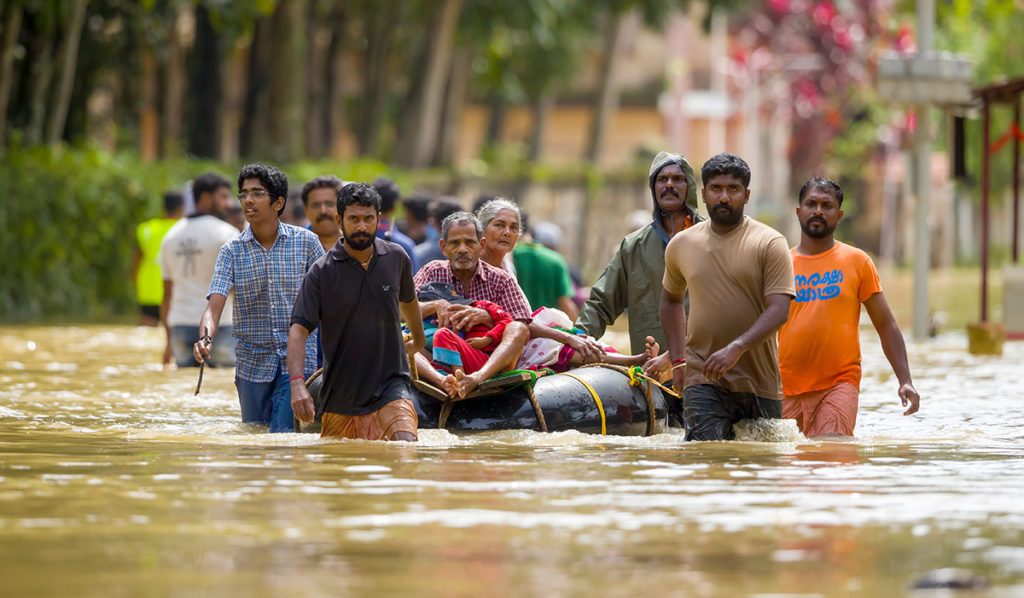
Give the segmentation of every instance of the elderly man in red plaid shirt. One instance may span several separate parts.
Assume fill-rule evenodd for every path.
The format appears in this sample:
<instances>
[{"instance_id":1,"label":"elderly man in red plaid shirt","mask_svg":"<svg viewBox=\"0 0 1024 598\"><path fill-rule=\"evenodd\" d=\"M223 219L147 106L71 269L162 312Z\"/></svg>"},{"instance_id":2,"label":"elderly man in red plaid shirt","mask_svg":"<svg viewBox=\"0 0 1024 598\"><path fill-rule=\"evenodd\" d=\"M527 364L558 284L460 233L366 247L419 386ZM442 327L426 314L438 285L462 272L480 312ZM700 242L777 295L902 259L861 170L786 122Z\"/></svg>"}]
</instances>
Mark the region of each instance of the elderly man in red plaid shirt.
<instances>
[{"instance_id":1,"label":"elderly man in red plaid shirt","mask_svg":"<svg viewBox=\"0 0 1024 598\"><path fill-rule=\"evenodd\" d=\"M464 397L485 380L514 367L530 335L528 325L531 320L531 311L524 293L510 274L480 260L482 227L478 219L468 212L458 212L445 218L441 226L440 247L448 259L432 261L421 268L414 278L417 293L424 285L433 282L451 283L466 299L490 301L498 305L514 319L505 329L500 342L482 368L473 373L457 376L456 390L458 397ZM449 328L456 332L469 329L478 324L494 325L487 311L466 305L453 304L443 300L420 302L421 313L424 318L436 318L440 327ZM418 370L425 380L442 388L444 379L422 354L417 354Z\"/></svg>"}]
</instances>

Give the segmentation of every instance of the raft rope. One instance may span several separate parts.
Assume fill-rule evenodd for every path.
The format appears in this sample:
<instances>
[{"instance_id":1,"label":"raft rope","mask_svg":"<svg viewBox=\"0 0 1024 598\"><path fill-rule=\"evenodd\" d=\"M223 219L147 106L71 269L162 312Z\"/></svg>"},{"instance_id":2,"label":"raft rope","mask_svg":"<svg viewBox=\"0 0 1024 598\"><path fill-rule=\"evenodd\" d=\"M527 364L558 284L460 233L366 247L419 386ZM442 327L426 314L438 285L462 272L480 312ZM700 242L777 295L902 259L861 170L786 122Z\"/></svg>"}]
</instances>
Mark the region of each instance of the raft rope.
<instances>
[{"instance_id":1,"label":"raft rope","mask_svg":"<svg viewBox=\"0 0 1024 598\"><path fill-rule=\"evenodd\" d=\"M569 372L562 372L561 375L566 375L576 380L585 386L590 393L597 407L601 421L601 434L606 436L606 416L600 397L592 386L587 382L578 376Z\"/></svg>"}]
</instances>

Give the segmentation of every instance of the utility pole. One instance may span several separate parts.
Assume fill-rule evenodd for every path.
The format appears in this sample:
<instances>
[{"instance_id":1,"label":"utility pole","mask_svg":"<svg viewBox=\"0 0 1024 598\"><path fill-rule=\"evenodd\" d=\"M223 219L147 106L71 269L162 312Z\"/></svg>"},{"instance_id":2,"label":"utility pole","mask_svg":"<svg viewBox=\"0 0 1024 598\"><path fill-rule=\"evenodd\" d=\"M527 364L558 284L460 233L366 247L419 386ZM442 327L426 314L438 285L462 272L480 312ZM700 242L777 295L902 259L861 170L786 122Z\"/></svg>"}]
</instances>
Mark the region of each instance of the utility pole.
<instances>
[{"instance_id":1,"label":"utility pole","mask_svg":"<svg viewBox=\"0 0 1024 598\"><path fill-rule=\"evenodd\" d=\"M931 151L930 122L930 109L928 103L922 102L915 106L916 118L916 127L914 143L915 168L914 173L916 179L915 244L912 324L913 339L919 340L927 338L929 330L928 296L928 288L931 252L929 219L930 215ZM934 51L933 33L934 29L935 7L934 0L917 0L917 53L919 58L928 58Z\"/></svg>"}]
</instances>

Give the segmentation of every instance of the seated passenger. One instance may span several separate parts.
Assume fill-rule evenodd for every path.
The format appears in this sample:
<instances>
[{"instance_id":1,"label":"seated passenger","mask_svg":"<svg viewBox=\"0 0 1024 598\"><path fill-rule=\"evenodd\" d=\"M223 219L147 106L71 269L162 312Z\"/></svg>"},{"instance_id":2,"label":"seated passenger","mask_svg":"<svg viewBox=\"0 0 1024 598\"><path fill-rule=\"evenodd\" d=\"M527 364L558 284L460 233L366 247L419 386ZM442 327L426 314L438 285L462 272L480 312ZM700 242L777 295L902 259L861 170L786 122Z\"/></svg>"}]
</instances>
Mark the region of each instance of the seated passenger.
<instances>
[{"instance_id":1,"label":"seated passenger","mask_svg":"<svg viewBox=\"0 0 1024 598\"><path fill-rule=\"evenodd\" d=\"M527 326L531 319L529 305L522 291L510 274L480 260L481 249L482 226L475 216L466 212L458 212L447 217L442 223L439 244L448 260L436 260L424 265L414 278L417 292L422 291L427 284L440 282L450 284L461 296L473 301L488 301L500 307L513 321L507 323L501 334L501 340L477 371L466 374L446 389L453 398L457 395L463 397L470 393L482 382L514 366L529 337ZM436 317L439 328L450 328L453 332L468 331L481 324L492 329L496 323L487 309L451 302L445 298L420 303L422 318ZM425 380L439 387L445 387L444 377L433 368L425 356L419 353L416 357L417 370Z\"/></svg>"}]
</instances>

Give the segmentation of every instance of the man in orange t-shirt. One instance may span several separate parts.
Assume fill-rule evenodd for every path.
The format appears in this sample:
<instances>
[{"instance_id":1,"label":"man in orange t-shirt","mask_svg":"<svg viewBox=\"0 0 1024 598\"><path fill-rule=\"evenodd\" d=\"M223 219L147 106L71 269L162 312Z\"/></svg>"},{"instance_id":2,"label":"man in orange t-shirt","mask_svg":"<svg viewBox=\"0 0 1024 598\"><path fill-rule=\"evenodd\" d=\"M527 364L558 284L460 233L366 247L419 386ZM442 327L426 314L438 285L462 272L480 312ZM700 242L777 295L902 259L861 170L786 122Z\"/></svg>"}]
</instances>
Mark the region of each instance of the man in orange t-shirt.
<instances>
[{"instance_id":1,"label":"man in orange t-shirt","mask_svg":"<svg viewBox=\"0 0 1024 598\"><path fill-rule=\"evenodd\" d=\"M791 250L795 276L796 297L792 303L788 320L779 331L779 355L784 397L782 417L796 420L802 432L809 438L831 434L852 436L856 420L861 373L859 335L860 304L864 306L880 337L883 350L899 381L899 395L908 416L919 409L919 395L912 383L904 340L883 294L878 274L869 256L860 250L835 240L834 231L843 214L841 209L843 194L838 184L828 179L816 177L811 179L801 188L796 212L802 231L800 244Z\"/></svg>"}]
</instances>

